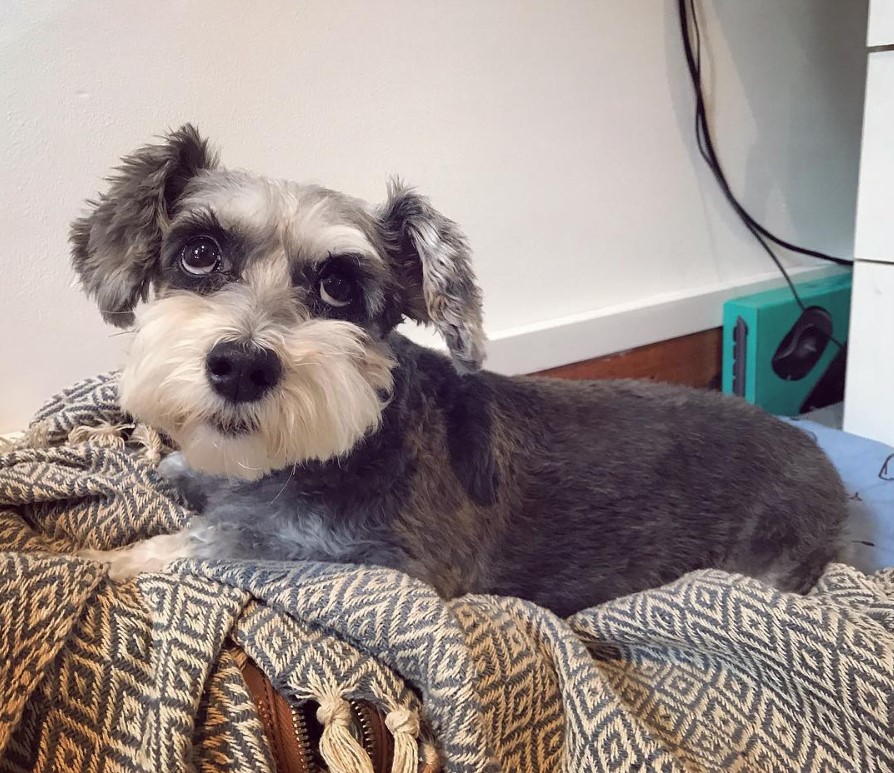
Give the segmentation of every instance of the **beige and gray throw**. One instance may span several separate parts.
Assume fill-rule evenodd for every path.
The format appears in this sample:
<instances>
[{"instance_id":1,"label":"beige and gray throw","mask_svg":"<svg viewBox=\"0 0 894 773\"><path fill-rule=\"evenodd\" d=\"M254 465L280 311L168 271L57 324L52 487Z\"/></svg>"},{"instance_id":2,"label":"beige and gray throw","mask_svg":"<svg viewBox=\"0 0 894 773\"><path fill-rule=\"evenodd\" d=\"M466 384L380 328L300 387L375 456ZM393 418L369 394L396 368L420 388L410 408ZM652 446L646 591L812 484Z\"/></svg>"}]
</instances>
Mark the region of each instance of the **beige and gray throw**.
<instances>
[{"instance_id":1,"label":"beige and gray throw","mask_svg":"<svg viewBox=\"0 0 894 773\"><path fill-rule=\"evenodd\" d=\"M118 406L115 375L85 381L54 398L38 415L25 438L0 454L0 771L270 771L270 753L233 654L240 648L292 699L330 701L363 696L381 706L406 749L401 765L431 769L437 754L448 771L894 771L894 569L867 577L844 565L833 565L808 597L778 593L748 578L710 571L695 573L665 587L618 600L563 620L523 600L473 596L445 602L420 582L389 570L320 564L182 562L168 575L145 575L122 585L107 580L103 567L71 556L77 546L108 548L179 527L190 515L154 471L164 444L151 430L131 425Z\"/></svg>"}]
</instances>

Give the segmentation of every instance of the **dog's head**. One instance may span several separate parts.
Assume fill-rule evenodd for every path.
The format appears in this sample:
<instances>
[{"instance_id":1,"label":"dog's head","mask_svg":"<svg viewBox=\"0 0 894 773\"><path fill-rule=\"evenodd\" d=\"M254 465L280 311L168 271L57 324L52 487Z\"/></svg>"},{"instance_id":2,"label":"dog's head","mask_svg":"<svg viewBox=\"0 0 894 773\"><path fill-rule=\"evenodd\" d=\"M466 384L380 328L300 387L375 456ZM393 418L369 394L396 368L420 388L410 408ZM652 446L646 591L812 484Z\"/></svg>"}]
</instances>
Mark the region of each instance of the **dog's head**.
<instances>
[{"instance_id":1,"label":"dog's head","mask_svg":"<svg viewBox=\"0 0 894 773\"><path fill-rule=\"evenodd\" d=\"M165 431L178 443L193 468L247 479L296 463L342 456L378 425L391 387L393 362L385 337L405 317L436 327L442 334L459 369L479 368L483 354L480 300L465 239L457 225L434 210L425 198L396 182L389 186L387 201L377 208L340 193L317 186L304 186L224 169L194 128L188 125L124 159L109 188L72 227L73 263L85 291L96 299L106 320L122 328L136 324L136 334L121 379L121 405L136 417Z\"/></svg>"}]
</instances>

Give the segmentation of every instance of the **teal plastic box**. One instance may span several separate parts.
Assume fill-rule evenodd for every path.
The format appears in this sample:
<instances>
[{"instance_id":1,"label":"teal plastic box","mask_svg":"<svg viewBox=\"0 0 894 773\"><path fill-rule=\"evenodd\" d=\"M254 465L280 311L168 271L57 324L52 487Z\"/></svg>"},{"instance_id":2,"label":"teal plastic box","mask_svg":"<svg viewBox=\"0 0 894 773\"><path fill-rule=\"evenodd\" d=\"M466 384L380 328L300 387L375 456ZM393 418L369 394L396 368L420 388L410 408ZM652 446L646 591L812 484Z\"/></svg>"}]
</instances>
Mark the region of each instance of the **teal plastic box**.
<instances>
[{"instance_id":1,"label":"teal plastic box","mask_svg":"<svg viewBox=\"0 0 894 773\"><path fill-rule=\"evenodd\" d=\"M816 364L804 377L794 380L785 380L774 371L772 360L780 344L802 314L789 288L784 287L730 300L723 305L723 392L736 394L776 415L791 416L799 414L802 406L839 352L839 346L830 342ZM805 307L818 306L828 312L832 321L832 336L841 343L847 342L852 281L850 271L822 279L795 284Z\"/></svg>"}]
</instances>

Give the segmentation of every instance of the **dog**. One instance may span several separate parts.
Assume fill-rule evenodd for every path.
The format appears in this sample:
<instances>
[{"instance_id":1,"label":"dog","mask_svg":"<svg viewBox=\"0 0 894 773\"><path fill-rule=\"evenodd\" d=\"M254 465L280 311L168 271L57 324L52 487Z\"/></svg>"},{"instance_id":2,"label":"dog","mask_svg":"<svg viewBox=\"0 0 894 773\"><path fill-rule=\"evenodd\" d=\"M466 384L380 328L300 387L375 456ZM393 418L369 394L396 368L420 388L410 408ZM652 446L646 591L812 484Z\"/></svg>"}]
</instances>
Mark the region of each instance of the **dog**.
<instances>
[{"instance_id":1,"label":"dog","mask_svg":"<svg viewBox=\"0 0 894 773\"><path fill-rule=\"evenodd\" d=\"M194 127L187 125L125 158L106 190L71 227L73 267L108 322L136 330L120 379L120 404L131 416L160 430L180 448L159 467L200 514L182 531L115 550L86 550L83 555L109 563L113 579L163 569L180 558L307 560L388 566L430 583L445 598L467 593L504 594L528 599L561 615L674 580L695 569L714 568L750 575L785 591L805 592L839 551L846 493L833 465L806 434L736 398L690 388L631 380L580 382L498 375L481 369L485 348L481 301L465 236L416 191L392 180L384 204L375 207L337 191L226 169ZM447 355L415 344L394 330L405 318L433 327L446 339Z\"/></svg>"}]
</instances>

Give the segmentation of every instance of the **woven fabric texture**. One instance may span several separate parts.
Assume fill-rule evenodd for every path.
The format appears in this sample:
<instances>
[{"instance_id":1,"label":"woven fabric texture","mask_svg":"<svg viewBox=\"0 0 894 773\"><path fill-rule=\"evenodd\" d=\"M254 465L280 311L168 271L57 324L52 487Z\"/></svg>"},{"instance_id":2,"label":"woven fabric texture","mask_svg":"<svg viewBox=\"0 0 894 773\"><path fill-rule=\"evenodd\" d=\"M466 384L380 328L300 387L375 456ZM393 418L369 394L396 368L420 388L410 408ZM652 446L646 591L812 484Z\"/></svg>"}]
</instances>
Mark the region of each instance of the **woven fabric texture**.
<instances>
[{"instance_id":1,"label":"woven fabric texture","mask_svg":"<svg viewBox=\"0 0 894 773\"><path fill-rule=\"evenodd\" d=\"M190 514L154 470L164 445L144 428L134 428L118 407L115 374L82 382L53 399L37 416L24 439L0 455L0 771L270 771L272 759L233 653L239 646L293 700L338 696L372 700L393 716L419 716L405 730L418 736L420 766L436 746L446 771L891 771L894 764L894 569L868 577L844 565L832 565L809 596L782 594L744 577L712 571L693 573L665 587L613 601L565 620L522 600L480 596L445 601L422 583L391 570L308 563L179 562L168 575L143 575L127 583L110 582L102 566L73 557L77 547L109 548L180 527Z\"/></svg>"}]
</instances>

